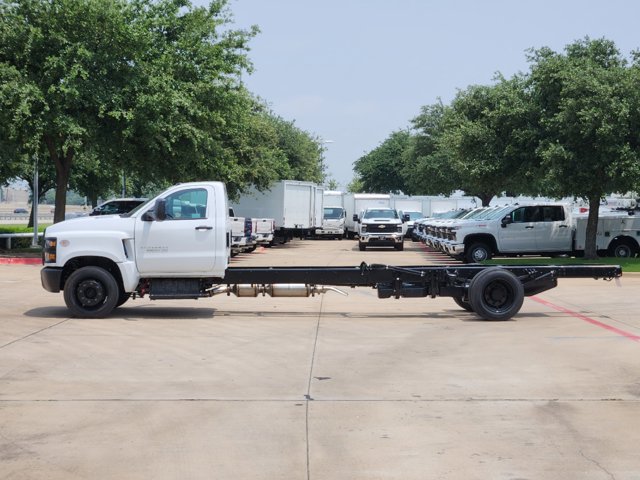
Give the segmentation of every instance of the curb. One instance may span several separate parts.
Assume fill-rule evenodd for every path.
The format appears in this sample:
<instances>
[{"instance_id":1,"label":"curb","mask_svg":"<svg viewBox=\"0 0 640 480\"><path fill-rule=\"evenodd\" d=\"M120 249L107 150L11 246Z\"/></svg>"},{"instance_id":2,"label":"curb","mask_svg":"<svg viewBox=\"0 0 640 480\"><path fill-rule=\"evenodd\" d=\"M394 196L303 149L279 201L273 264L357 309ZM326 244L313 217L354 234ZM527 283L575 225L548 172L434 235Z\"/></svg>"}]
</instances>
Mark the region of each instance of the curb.
<instances>
[{"instance_id":1,"label":"curb","mask_svg":"<svg viewBox=\"0 0 640 480\"><path fill-rule=\"evenodd\" d=\"M0 265L9 265L13 264L24 265L42 265L42 259L38 257L0 257Z\"/></svg>"}]
</instances>

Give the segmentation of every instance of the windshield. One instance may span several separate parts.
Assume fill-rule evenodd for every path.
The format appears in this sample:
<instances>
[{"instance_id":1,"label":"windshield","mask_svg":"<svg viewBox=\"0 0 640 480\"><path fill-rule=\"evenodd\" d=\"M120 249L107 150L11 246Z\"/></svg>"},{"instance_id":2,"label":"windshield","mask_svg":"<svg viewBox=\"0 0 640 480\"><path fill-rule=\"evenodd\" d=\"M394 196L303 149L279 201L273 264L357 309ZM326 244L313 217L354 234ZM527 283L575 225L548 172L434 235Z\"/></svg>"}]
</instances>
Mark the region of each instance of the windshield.
<instances>
[{"instance_id":1,"label":"windshield","mask_svg":"<svg viewBox=\"0 0 640 480\"><path fill-rule=\"evenodd\" d=\"M324 218L327 219L339 219L343 217L343 212L344 212L343 208L337 208L328 207L324 208Z\"/></svg>"},{"instance_id":2,"label":"windshield","mask_svg":"<svg viewBox=\"0 0 640 480\"><path fill-rule=\"evenodd\" d=\"M380 209L376 209L372 210L367 210L364 214L363 218L367 219L374 218L398 219L397 211L393 210L385 209L386 210Z\"/></svg>"},{"instance_id":3,"label":"windshield","mask_svg":"<svg viewBox=\"0 0 640 480\"><path fill-rule=\"evenodd\" d=\"M151 203L151 199L147 201L142 203L128 212L120 215L122 216L120 217L129 217L136 212L137 212L144 208L149 206Z\"/></svg>"},{"instance_id":4,"label":"windshield","mask_svg":"<svg viewBox=\"0 0 640 480\"><path fill-rule=\"evenodd\" d=\"M513 207L509 206L505 206L494 211L488 216L486 218L490 220L494 219L499 218L509 211Z\"/></svg>"},{"instance_id":5,"label":"windshield","mask_svg":"<svg viewBox=\"0 0 640 480\"><path fill-rule=\"evenodd\" d=\"M403 212L404 214L409 215L409 217L410 221L414 221L421 218L424 218L424 216L421 212L417 212L412 211L408 212Z\"/></svg>"}]
</instances>

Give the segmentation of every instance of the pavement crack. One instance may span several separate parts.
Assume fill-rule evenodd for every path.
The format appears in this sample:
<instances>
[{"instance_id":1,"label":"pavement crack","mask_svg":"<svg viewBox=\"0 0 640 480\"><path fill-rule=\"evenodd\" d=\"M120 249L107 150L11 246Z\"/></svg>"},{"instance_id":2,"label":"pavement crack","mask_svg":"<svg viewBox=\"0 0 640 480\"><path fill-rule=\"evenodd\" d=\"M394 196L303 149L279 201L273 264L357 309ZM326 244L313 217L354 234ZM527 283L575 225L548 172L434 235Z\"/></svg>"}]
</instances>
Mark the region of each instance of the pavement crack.
<instances>
[{"instance_id":1,"label":"pavement crack","mask_svg":"<svg viewBox=\"0 0 640 480\"><path fill-rule=\"evenodd\" d=\"M24 340L28 338L36 335L42 332L53 328L59 325L68 321L70 319L66 318L66 319L38 330L27 335L21 337L2 345L0 345L0 349L7 347Z\"/></svg>"},{"instance_id":2,"label":"pavement crack","mask_svg":"<svg viewBox=\"0 0 640 480\"><path fill-rule=\"evenodd\" d=\"M616 477L601 464L596 460L587 456L582 450L579 450L580 455L586 460L594 464L595 465L605 473L612 479L615 480Z\"/></svg>"}]
</instances>

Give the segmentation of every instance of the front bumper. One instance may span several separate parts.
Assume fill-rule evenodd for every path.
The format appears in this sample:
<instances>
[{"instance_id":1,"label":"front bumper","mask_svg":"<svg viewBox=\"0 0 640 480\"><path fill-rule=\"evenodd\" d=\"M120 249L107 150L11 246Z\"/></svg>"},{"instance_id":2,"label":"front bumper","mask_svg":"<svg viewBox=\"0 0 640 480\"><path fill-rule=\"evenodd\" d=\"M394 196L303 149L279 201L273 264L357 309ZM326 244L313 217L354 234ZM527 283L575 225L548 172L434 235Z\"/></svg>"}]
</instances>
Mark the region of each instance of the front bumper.
<instances>
[{"instance_id":1,"label":"front bumper","mask_svg":"<svg viewBox=\"0 0 640 480\"><path fill-rule=\"evenodd\" d=\"M340 236L344 235L344 229L332 228L323 228L321 229L316 229L315 233L318 235L336 236Z\"/></svg>"},{"instance_id":2,"label":"front bumper","mask_svg":"<svg viewBox=\"0 0 640 480\"><path fill-rule=\"evenodd\" d=\"M376 234L366 233L361 234L359 239L360 243L371 245L395 245L403 243L403 234L400 232L396 233Z\"/></svg>"},{"instance_id":3,"label":"front bumper","mask_svg":"<svg viewBox=\"0 0 640 480\"><path fill-rule=\"evenodd\" d=\"M45 267L41 269L41 281L43 288L47 291L54 293L60 292L60 288L62 275L62 269L55 267Z\"/></svg>"}]
</instances>

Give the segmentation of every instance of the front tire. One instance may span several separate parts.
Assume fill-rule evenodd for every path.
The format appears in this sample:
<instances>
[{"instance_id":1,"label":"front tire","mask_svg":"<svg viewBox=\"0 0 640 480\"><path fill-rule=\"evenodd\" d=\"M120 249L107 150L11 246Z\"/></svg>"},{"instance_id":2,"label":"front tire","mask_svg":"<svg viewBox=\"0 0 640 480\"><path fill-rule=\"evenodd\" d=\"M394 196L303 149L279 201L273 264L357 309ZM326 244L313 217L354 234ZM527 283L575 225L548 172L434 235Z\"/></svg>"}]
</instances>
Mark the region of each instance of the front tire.
<instances>
[{"instance_id":1,"label":"front tire","mask_svg":"<svg viewBox=\"0 0 640 480\"><path fill-rule=\"evenodd\" d=\"M361 251L365 251L366 249L366 244L359 242L359 250Z\"/></svg>"},{"instance_id":2,"label":"front tire","mask_svg":"<svg viewBox=\"0 0 640 480\"><path fill-rule=\"evenodd\" d=\"M402 243L398 244L397 244L393 247L398 251L403 251L404 249L404 244Z\"/></svg>"},{"instance_id":3,"label":"front tire","mask_svg":"<svg viewBox=\"0 0 640 480\"><path fill-rule=\"evenodd\" d=\"M467 263L479 263L486 260L490 260L492 257L492 251L489 246L482 242L478 242L471 245L468 249L465 256Z\"/></svg>"},{"instance_id":4,"label":"front tire","mask_svg":"<svg viewBox=\"0 0 640 480\"><path fill-rule=\"evenodd\" d=\"M494 267L482 271L472 278L468 290L469 303L476 314L485 320L507 320L517 314L521 308L524 300L524 287L518 278L510 272L498 267Z\"/></svg>"},{"instance_id":5,"label":"front tire","mask_svg":"<svg viewBox=\"0 0 640 480\"><path fill-rule=\"evenodd\" d=\"M120 294L120 289L113 275L103 268L92 266L87 266L74 271L65 283L64 292L64 299L67 306L74 316L84 318L103 318L111 313L121 299Z\"/></svg>"}]
</instances>

